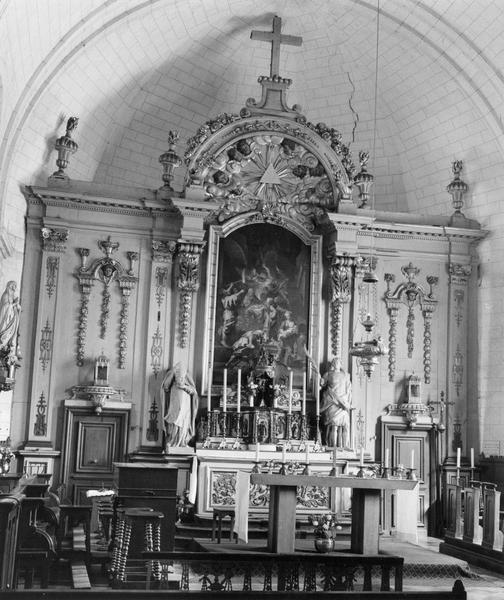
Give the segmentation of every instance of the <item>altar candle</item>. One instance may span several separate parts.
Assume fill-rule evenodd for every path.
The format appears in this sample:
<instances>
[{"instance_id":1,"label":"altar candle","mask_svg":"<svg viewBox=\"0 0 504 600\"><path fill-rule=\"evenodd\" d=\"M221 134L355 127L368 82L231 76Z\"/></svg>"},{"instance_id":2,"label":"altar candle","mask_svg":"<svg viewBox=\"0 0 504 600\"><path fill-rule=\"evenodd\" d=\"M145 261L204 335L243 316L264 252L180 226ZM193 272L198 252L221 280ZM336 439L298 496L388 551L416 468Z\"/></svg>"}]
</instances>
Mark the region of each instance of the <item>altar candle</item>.
<instances>
[{"instance_id":1,"label":"altar candle","mask_svg":"<svg viewBox=\"0 0 504 600\"><path fill-rule=\"evenodd\" d=\"M307 372L303 371L302 380L302 415L306 415L306 373Z\"/></svg>"},{"instance_id":2,"label":"altar candle","mask_svg":"<svg viewBox=\"0 0 504 600\"><path fill-rule=\"evenodd\" d=\"M255 458L255 462L257 463L259 462L259 458L260 444L258 441L256 445Z\"/></svg>"},{"instance_id":3,"label":"altar candle","mask_svg":"<svg viewBox=\"0 0 504 600\"><path fill-rule=\"evenodd\" d=\"M286 464L286 448L285 444L283 445L282 446L282 463Z\"/></svg>"},{"instance_id":4,"label":"altar candle","mask_svg":"<svg viewBox=\"0 0 504 600\"><path fill-rule=\"evenodd\" d=\"M384 467L385 468L389 468L389 450L387 447L385 450Z\"/></svg>"},{"instance_id":5,"label":"altar candle","mask_svg":"<svg viewBox=\"0 0 504 600\"><path fill-rule=\"evenodd\" d=\"M238 369L237 376L237 412L240 413L241 409L241 369Z\"/></svg>"},{"instance_id":6,"label":"altar candle","mask_svg":"<svg viewBox=\"0 0 504 600\"><path fill-rule=\"evenodd\" d=\"M474 448L471 448L470 451L470 465L471 469L474 469Z\"/></svg>"},{"instance_id":7,"label":"altar candle","mask_svg":"<svg viewBox=\"0 0 504 600\"><path fill-rule=\"evenodd\" d=\"M461 449L459 446L457 449L456 467L458 469L460 468L461 464Z\"/></svg>"},{"instance_id":8,"label":"altar candle","mask_svg":"<svg viewBox=\"0 0 504 600\"><path fill-rule=\"evenodd\" d=\"M333 465L335 470L336 470L337 460L337 448L336 443L333 448Z\"/></svg>"},{"instance_id":9,"label":"altar candle","mask_svg":"<svg viewBox=\"0 0 504 600\"><path fill-rule=\"evenodd\" d=\"M289 369L289 381L288 402L288 411L290 415L292 411L292 404L293 384L293 371Z\"/></svg>"},{"instance_id":10,"label":"altar candle","mask_svg":"<svg viewBox=\"0 0 504 600\"><path fill-rule=\"evenodd\" d=\"M320 377L319 373L317 373L315 379L315 390L316 410L316 416L319 416L320 412Z\"/></svg>"},{"instance_id":11,"label":"altar candle","mask_svg":"<svg viewBox=\"0 0 504 600\"><path fill-rule=\"evenodd\" d=\"M362 446L360 449L360 465L363 465L364 463L364 449Z\"/></svg>"},{"instance_id":12,"label":"altar candle","mask_svg":"<svg viewBox=\"0 0 504 600\"><path fill-rule=\"evenodd\" d=\"M225 367L223 374L223 412L226 412L227 408L227 370Z\"/></svg>"},{"instance_id":13,"label":"altar candle","mask_svg":"<svg viewBox=\"0 0 504 600\"><path fill-rule=\"evenodd\" d=\"M207 401L207 411L210 412L211 410L211 397L212 377L212 369L213 368L209 367L208 372L208 380Z\"/></svg>"},{"instance_id":14,"label":"altar candle","mask_svg":"<svg viewBox=\"0 0 504 600\"><path fill-rule=\"evenodd\" d=\"M410 467L412 469L414 469L414 450L411 450L411 454Z\"/></svg>"},{"instance_id":15,"label":"altar candle","mask_svg":"<svg viewBox=\"0 0 504 600\"><path fill-rule=\"evenodd\" d=\"M308 464L309 464L309 445L310 444L306 443L305 454L305 463Z\"/></svg>"}]
</instances>

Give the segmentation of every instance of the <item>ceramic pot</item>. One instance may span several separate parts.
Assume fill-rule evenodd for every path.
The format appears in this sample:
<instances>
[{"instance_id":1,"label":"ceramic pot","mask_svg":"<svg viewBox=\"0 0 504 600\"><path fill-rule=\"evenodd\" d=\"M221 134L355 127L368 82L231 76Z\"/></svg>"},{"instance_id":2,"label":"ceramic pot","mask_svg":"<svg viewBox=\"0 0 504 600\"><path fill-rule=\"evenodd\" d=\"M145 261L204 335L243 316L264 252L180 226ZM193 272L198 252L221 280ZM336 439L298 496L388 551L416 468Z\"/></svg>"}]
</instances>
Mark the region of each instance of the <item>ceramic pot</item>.
<instances>
[{"instance_id":1,"label":"ceramic pot","mask_svg":"<svg viewBox=\"0 0 504 600\"><path fill-rule=\"evenodd\" d=\"M331 552L334 548L334 540L331 538L315 538L314 543L315 541L315 547L318 552L322 553L326 553Z\"/></svg>"}]
</instances>

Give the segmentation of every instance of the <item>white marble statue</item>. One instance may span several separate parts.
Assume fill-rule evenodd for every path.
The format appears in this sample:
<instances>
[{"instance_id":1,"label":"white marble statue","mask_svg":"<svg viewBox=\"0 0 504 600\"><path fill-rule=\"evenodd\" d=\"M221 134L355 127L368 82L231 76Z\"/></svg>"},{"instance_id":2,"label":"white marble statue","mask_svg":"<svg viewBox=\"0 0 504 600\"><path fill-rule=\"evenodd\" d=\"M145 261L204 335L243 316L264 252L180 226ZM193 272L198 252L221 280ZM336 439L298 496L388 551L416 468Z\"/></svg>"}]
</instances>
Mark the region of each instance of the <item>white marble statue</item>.
<instances>
[{"instance_id":1,"label":"white marble statue","mask_svg":"<svg viewBox=\"0 0 504 600\"><path fill-rule=\"evenodd\" d=\"M325 443L329 446L335 446L341 448L350 448L351 444L350 435L350 419L351 397L352 390L350 376L342 369L340 359L337 358L332 361L330 369L324 376L322 382L322 399L320 411L325 431Z\"/></svg>"},{"instance_id":2,"label":"white marble statue","mask_svg":"<svg viewBox=\"0 0 504 600\"><path fill-rule=\"evenodd\" d=\"M8 354L15 354L17 343L17 336L19 324L20 309L19 300L16 296L17 285L15 281L9 281L0 299L0 352L5 355Z\"/></svg>"},{"instance_id":3,"label":"white marble statue","mask_svg":"<svg viewBox=\"0 0 504 600\"><path fill-rule=\"evenodd\" d=\"M178 362L172 368L168 370L161 384L161 391L165 393L165 412L164 417L166 438L165 447L186 447L195 434L195 423L198 406L198 396L195 384L187 369L182 363Z\"/></svg>"}]
</instances>

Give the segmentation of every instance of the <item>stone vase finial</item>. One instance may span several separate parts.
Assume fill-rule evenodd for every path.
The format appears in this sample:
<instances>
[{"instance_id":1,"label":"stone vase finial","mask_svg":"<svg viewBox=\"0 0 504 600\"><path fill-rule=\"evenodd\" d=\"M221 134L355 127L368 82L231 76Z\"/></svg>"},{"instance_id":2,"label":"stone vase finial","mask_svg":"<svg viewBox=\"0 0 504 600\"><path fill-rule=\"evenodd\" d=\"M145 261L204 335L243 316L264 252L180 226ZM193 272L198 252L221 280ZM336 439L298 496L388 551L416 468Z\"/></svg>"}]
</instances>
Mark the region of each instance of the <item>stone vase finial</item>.
<instances>
[{"instance_id":1,"label":"stone vase finial","mask_svg":"<svg viewBox=\"0 0 504 600\"><path fill-rule=\"evenodd\" d=\"M52 178L68 181L68 176L64 170L68 167L70 155L76 152L78 148L78 144L72 139L72 134L78 123L78 117L70 117L67 122L65 134L57 139L55 143L55 148L58 153L58 157L56 161L58 168L58 170L53 173Z\"/></svg>"}]
</instances>

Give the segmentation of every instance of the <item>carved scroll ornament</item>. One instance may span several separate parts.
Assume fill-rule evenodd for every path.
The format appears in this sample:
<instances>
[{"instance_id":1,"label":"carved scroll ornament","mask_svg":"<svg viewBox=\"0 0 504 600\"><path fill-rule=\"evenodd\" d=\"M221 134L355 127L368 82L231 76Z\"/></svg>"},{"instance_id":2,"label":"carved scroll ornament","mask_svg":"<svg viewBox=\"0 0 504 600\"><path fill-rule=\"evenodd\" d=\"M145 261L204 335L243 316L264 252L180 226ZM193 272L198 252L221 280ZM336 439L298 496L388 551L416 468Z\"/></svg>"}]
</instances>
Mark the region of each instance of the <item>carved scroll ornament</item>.
<instances>
[{"instance_id":1,"label":"carved scroll ornament","mask_svg":"<svg viewBox=\"0 0 504 600\"><path fill-rule=\"evenodd\" d=\"M341 357L341 345L343 310L343 305L349 303L351 299L352 275L352 268L355 263L356 258L345 255L340 255L331 251L329 254L330 264L331 298L331 342L333 355L336 357Z\"/></svg>"},{"instance_id":2,"label":"carved scroll ornament","mask_svg":"<svg viewBox=\"0 0 504 600\"><path fill-rule=\"evenodd\" d=\"M182 242L179 247L178 259L178 271L177 284L180 294L179 319L179 335L180 345L182 348L186 347L189 337L192 312L192 301L193 293L199 289L199 268L201 255L206 243L188 243Z\"/></svg>"}]
</instances>

